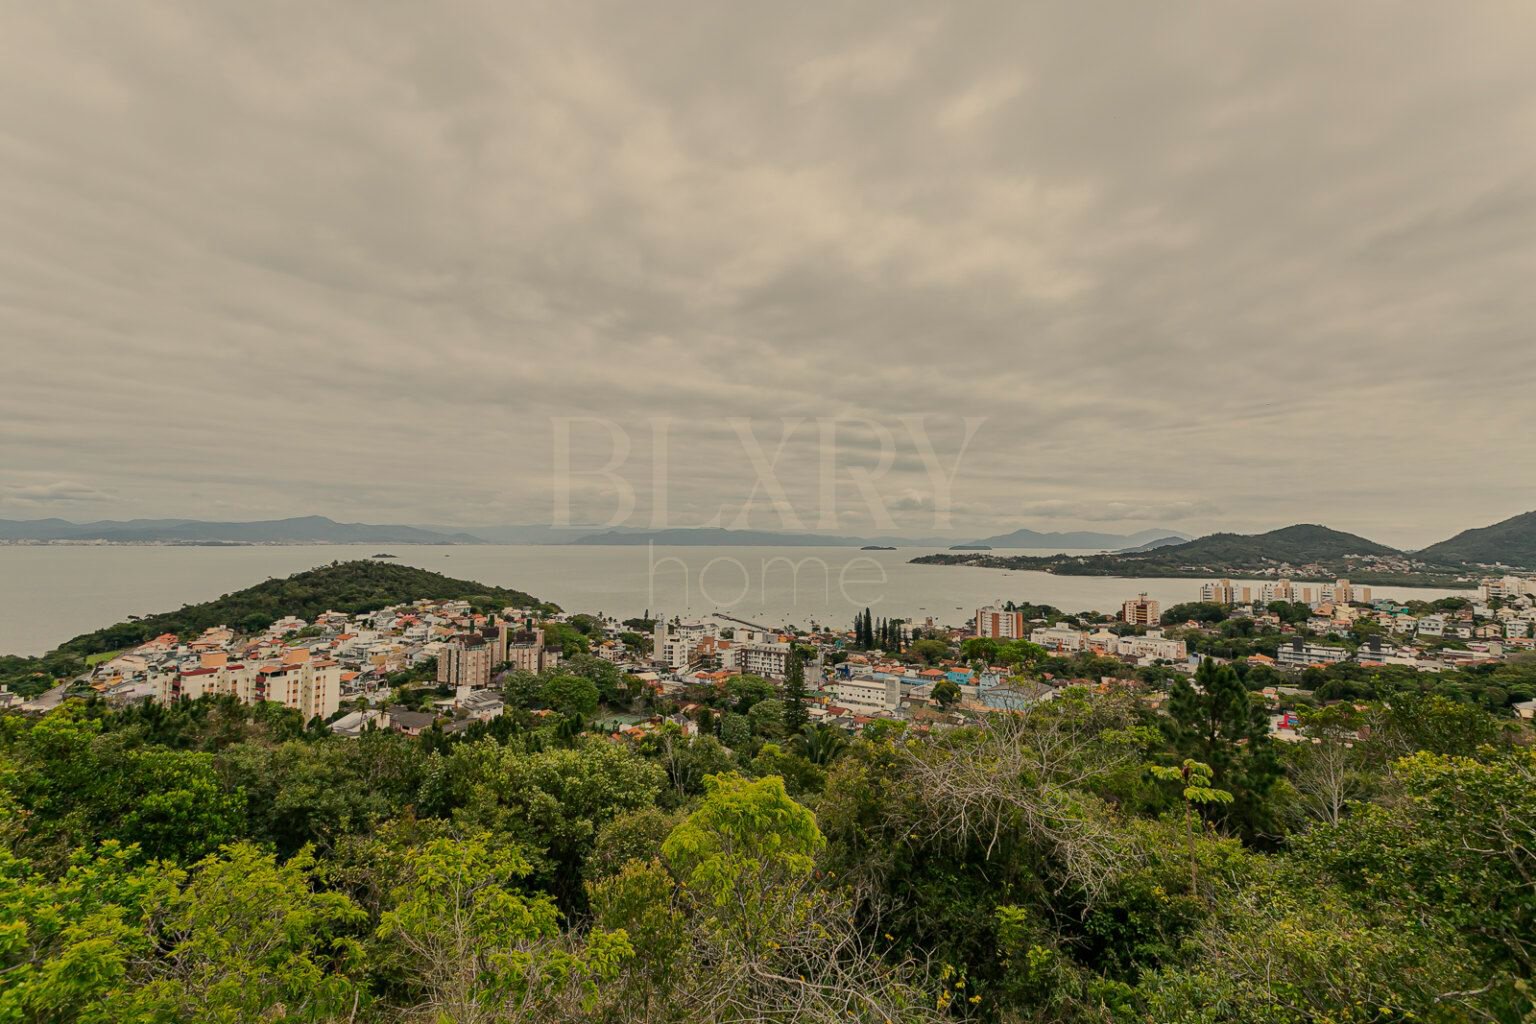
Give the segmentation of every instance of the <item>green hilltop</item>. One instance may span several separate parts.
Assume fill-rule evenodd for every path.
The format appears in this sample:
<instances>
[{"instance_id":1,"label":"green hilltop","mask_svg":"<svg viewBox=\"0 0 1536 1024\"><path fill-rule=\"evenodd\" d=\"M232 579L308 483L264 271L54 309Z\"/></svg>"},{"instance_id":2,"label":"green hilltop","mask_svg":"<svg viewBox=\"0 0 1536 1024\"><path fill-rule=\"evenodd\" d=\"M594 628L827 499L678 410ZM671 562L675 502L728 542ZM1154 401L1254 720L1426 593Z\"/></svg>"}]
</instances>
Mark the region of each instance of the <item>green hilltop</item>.
<instances>
[{"instance_id":1,"label":"green hilltop","mask_svg":"<svg viewBox=\"0 0 1536 1024\"><path fill-rule=\"evenodd\" d=\"M1499 564L1536 569L1536 511L1531 511L1486 527L1471 529L1417 552L1417 556L1427 561L1486 565Z\"/></svg>"},{"instance_id":2,"label":"green hilltop","mask_svg":"<svg viewBox=\"0 0 1536 1024\"><path fill-rule=\"evenodd\" d=\"M366 560L332 563L283 578L274 578L213 600L124 622L78 636L59 646L61 651L83 656L135 646L163 633L188 634L223 624L242 632L257 632L288 614L308 619L329 610L354 614L414 600L468 600L478 608L525 607L548 609L555 608L524 592L451 577L407 565Z\"/></svg>"},{"instance_id":3,"label":"green hilltop","mask_svg":"<svg viewBox=\"0 0 1536 1024\"><path fill-rule=\"evenodd\" d=\"M1363 583L1464 586L1464 571L1450 564L1403 552L1363 537L1313 524L1298 524L1259 534L1216 533L1190 541L1098 555L1063 554L1043 557L955 553L921 557L913 561L930 564L963 564L983 567L1045 571L1063 575L1092 575L1137 577L1199 577L1273 572L1289 566L1289 572L1313 578L1347 574ZM1399 568L1386 568L1380 559L1401 561ZM1433 563L1408 567L1413 561Z\"/></svg>"},{"instance_id":4,"label":"green hilltop","mask_svg":"<svg viewBox=\"0 0 1536 1024\"><path fill-rule=\"evenodd\" d=\"M1167 561L1181 564L1226 561L1235 563L1284 562L1299 564L1337 559L1352 555L1397 555L1397 550L1359 536L1313 524L1299 524L1255 535L1216 533L1186 543L1166 546L1125 556L1136 560Z\"/></svg>"}]
</instances>

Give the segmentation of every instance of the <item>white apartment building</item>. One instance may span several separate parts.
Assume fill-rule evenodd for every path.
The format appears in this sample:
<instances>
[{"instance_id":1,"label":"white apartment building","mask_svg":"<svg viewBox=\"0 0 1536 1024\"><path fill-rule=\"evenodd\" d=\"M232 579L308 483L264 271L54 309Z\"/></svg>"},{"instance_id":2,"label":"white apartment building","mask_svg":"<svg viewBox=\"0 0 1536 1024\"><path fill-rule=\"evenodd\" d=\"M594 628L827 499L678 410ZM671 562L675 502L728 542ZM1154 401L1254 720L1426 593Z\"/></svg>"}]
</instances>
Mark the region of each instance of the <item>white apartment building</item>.
<instances>
[{"instance_id":1,"label":"white apartment building","mask_svg":"<svg viewBox=\"0 0 1536 1024\"><path fill-rule=\"evenodd\" d=\"M1527 595L1536 595L1536 577L1527 578L1515 575L1508 575L1501 577L1484 577L1479 584L1480 601L1487 602L1494 599L1509 599Z\"/></svg>"},{"instance_id":2,"label":"white apartment building","mask_svg":"<svg viewBox=\"0 0 1536 1024\"><path fill-rule=\"evenodd\" d=\"M1428 615L1420 618L1417 625L1417 634L1422 636L1441 637L1445 635L1447 627L1447 619L1441 615Z\"/></svg>"},{"instance_id":3,"label":"white apartment building","mask_svg":"<svg viewBox=\"0 0 1536 1024\"><path fill-rule=\"evenodd\" d=\"M1275 581L1262 583L1258 589L1259 600L1266 604L1275 601L1297 602L1310 605L1318 602L1316 589L1309 586L1297 586L1290 579L1282 578Z\"/></svg>"},{"instance_id":4,"label":"white apartment building","mask_svg":"<svg viewBox=\"0 0 1536 1024\"><path fill-rule=\"evenodd\" d=\"M1165 638L1161 630L1149 630L1144 636L1121 636L1117 642L1116 653L1137 658L1149 658L1171 661L1183 661L1188 657L1185 641Z\"/></svg>"},{"instance_id":5,"label":"white apartment building","mask_svg":"<svg viewBox=\"0 0 1536 1024\"><path fill-rule=\"evenodd\" d=\"M704 639L716 637L716 628L712 623L701 621L670 623L658 620L654 629L652 659L654 663L675 671L688 668L694 661L697 648Z\"/></svg>"},{"instance_id":6,"label":"white apartment building","mask_svg":"<svg viewBox=\"0 0 1536 1024\"><path fill-rule=\"evenodd\" d=\"M1079 631L1060 627L1050 627L1034 629L1029 636L1030 641L1053 652L1074 653L1085 650L1087 645L1087 634Z\"/></svg>"},{"instance_id":7,"label":"white apartment building","mask_svg":"<svg viewBox=\"0 0 1536 1024\"><path fill-rule=\"evenodd\" d=\"M1286 666L1303 667L1315 664L1328 664L1345 661L1350 656L1347 648L1310 643L1298 638L1278 647L1278 663Z\"/></svg>"},{"instance_id":8,"label":"white apartment building","mask_svg":"<svg viewBox=\"0 0 1536 1024\"><path fill-rule=\"evenodd\" d=\"M194 699L207 695L228 695L248 704L268 699L299 711L306 720L314 717L329 718L339 707L341 691L341 666L332 660L312 660L307 649L285 651L281 661L259 665L229 664L224 653L205 655L197 668L184 670L166 678L166 686L159 695L160 702L168 703L181 698Z\"/></svg>"},{"instance_id":9,"label":"white apartment building","mask_svg":"<svg viewBox=\"0 0 1536 1024\"><path fill-rule=\"evenodd\" d=\"M1254 599L1253 589L1250 585L1235 584L1229 578L1205 583L1200 587L1200 601L1230 606L1238 604L1251 604Z\"/></svg>"},{"instance_id":10,"label":"white apartment building","mask_svg":"<svg viewBox=\"0 0 1536 1024\"><path fill-rule=\"evenodd\" d=\"M894 711L900 706L902 694L900 680L893 678L885 680L865 677L838 680L830 688L833 704L855 712Z\"/></svg>"},{"instance_id":11,"label":"white apartment building","mask_svg":"<svg viewBox=\"0 0 1536 1024\"><path fill-rule=\"evenodd\" d=\"M1332 584L1324 584L1319 588L1320 602L1330 602L1335 604L1370 603L1372 596L1371 587L1354 587L1348 579L1338 579Z\"/></svg>"},{"instance_id":12,"label":"white apartment building","mask_svg":"<svg viewBox=\"0 0 1536 1024\"><path fill-rule=\"evenodd\" d=\"M787 674L791 645L787 643L769 642L732 643L726 654L733 667L739 673L781 678Z\"/></svg>"},{"instance_id":13,"label":"white apartment building","mask_svg":"<svg viewBox=\"0 0 1536 1024\"><path fill-rule=\"evenodd\" d=\"M1103 654L1113 655L1117 652L1120 635L1108 630L1098 630L1087 634L1086 641L1088 649Z\"/></svg>"}]
</instances>

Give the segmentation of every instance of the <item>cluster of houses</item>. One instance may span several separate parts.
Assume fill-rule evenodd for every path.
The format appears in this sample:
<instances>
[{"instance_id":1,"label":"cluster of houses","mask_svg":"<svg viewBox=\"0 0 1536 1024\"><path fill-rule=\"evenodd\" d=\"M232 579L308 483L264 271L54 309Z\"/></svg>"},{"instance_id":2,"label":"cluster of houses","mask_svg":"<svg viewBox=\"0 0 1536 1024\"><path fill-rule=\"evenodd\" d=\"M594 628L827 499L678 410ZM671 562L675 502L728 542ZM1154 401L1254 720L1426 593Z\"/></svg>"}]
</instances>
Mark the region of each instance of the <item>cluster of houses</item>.
<instances>
[{"instance_id":1,"label":"cluster of houses","mask_svg":"<svg viewBox=\"0 0 1536 1024\"><path fill-rule=\"evenodd\" d=\"M1505 576L1482 579L1476 598L1459 610L1416 614L1400 602L1382 598L1372 599L1369 588L1352 587L1347 579L1318 589L1316 599L1309 602L1312 614L1306 621L1292 625L1262 607L1269 600L1263 592L1254 597L1252 588L1223 580L1201 586L1201 599L1213 597L1230 607L1232 616L1251 618L1257 628L1269 627L1291 636L1279 646L1276 665L1294 668L1331 664L1348 660L1377 665L1401 665L1432 673L1485 661L1497 661L1513 651L1536 650L1536 577ZM1361 622L1373 623L1380 631L1355 648L1326 639L1352 633ZM1261 585L1265 589L1290 585L1284 581ZM1292 587L1292 595L1309 596ZM1263 655L1249 660L1269 661Z\"/></svg>"},{"instance_id":2,"label":"cluster of houses","mask_svg":"<svg viewBox=\"0 0 1536 1024\"><path fill-rule=\"evenodd\" d=\"M503 667L545 673L561 663L561 651L526 612L512 608L489 614L474 611L466 601L416 601L356 615L327 611L310 622L290 615L251 637L219 625L188 641L168 633L94 665L86 682L111 700L168 702L207 695L229 695L243 702L272 701L328 723L341 736L378 728L415 735L429 729L460 730L504 712L495 676ZM1121 685L1125 681L1066 679L1023 682L1002 667L948 660L929 666L912 664L887 653L849 650L849 633L833 631L791 634L717 614L713 619L656 621L645 652L617 621L604 620L591 640L593 653L632 674L651 693L685 705L675 722L693 729L687 705L705 687L721 688L736 674L784 680L796 647L815 653L803 661L810 719L854 728L878 720L933 724L997 710L1018 710L1052 698L1061 685ZM1485 579L1474 602L1459 611L1417 615L1346 581L1299 589L1284 579L1260 584L1262 592L1224 580L1202 585L1199 595L1285 634L1275 659L1254 655L1251 660L1293 669L1348 660L1437 671L1502 657L1511 649L1536 649L1536 578L1508 576ZM1029 641L1056 655L1091 653L1138 667L1160 665L1191 673L1199 664L1182 639L1164 633L1158 603L1142 595L1126 602L1118 616L1084 626L1028 620L1018 611L991 606L978 609L967 627L947 630L927 621L922 634L958 644L972 637ZM391 675L433 662L442 697L420 709L389 705ZM1304 624L1287 623L1264 607L1271 600L1305 601L1314 613ZM1380 624L1380 634L1347 647L1328 638L1349 632L1363 618ZM656 718L617 716L612 731L637 734L660 725Z\"/></svg>"},{"instance_id":3,"label":"cluster of houses","mask_svg":"<svg viewBox=\"0 0 1536 1024\"><path fill-rule=\"evenodd\" d=\"M355 615L327 611L310 622L288 615L257 635L240 637L226 626L212 627L190 641L168 633L94 665L86 681L91 688L114 702L148 701L166 703L205 696L231 696L246 704L269 700L299 711L307 719L331 720L346 704L363 706L332 723L339 733L356 733L368 724L414 734L441 717L459 728L501 713L501 698L489 689L495 669L507 663L539 673L560 663L560 650L545 645L543 633L524 612L510 608L491 615L474 612L466 601L420 601ZM377 707L390 694L389 676L436 660L436 683L452 688L455 696L439 701L433 712Z\"/></svg>"}]
</instances>

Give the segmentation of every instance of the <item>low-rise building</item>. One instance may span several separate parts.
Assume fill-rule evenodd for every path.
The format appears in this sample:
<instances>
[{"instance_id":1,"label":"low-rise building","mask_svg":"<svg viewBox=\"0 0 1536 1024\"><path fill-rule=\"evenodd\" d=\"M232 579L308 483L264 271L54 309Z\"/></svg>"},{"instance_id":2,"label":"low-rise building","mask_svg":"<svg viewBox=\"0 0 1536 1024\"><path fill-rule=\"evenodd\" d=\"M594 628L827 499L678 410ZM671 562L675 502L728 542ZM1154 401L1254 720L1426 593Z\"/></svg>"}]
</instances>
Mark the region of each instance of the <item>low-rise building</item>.
<instances>
[{"instance_id":1,"label":"low-rise building","mask_svg":"<svg viewBox=\"0 0 1536 1024\"><path fill-rule=\"evenodd\" d=\"M1347 648L1308 642L1299 637L1279 646L1277 660L1280 665L1291 667L1303 667L1320 664L1331 664L1348 660L1350 653Z\"/></svg>"},{"instance_id":2,"label":"low-rise building","mask_svg":"<svg viewBox=\"0 0 1536 1024\"><path fill-rule=\"evenodd\" d=\"M1087 633L1062 627L1046 627L1033 630L1029 638L1031 642L1057 653L1076 653L1084 650L1087 645Z\"/></svg>"},{"instance_id":3,"label":"low-rise building","mask_svg":"<svg viewBox=\"0 0 1536 1024\"><path fill-rule=\"evenodd\" d=\"M1188 656L1185 641L1165 638L1161 630L1149 630L1145 635L1119 637L1115 652L1123 656L1170 661L1182 661Z\"/></svg>"},{"instance_id":4,"label":"low-rise building","mask_svg":"<svg viewBox=\"0 0 1536 1024\"><path fill-rule=\"evenodd\" d=\"M895 678L854 677L835 681L829 689L833 704L864 714L871 711L893 711L901 705L902 692L900 681Z\"/></svg>"}]
</instances>

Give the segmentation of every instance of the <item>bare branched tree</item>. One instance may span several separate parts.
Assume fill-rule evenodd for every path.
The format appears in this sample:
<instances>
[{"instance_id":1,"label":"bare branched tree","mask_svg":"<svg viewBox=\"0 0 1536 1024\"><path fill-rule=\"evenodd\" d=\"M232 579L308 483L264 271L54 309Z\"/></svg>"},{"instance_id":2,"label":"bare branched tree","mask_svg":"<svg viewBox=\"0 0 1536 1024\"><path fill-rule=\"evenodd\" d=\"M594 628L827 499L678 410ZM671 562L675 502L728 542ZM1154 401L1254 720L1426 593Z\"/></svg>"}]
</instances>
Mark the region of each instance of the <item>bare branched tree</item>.
<instances>
[{"instance_id":1,"label":"bare branched tree","mask_svg":"<svg viewBox=\"0 0 1536 1024\"><path fill-rule=\"evenodd\" d=\"M901 762L913 800L892 806L909 816L901 826L918 838L980 843L989 857L1005 842L1029 842L1060 868L1060 881L1080 888L1092 900L1135 853L1127 847L1123 830L1115 830L1107 808L1089 793L1094 783L1138 764L1138 753L1122 709L1107 701L1091 700L1058 707L1042 704L1020 714L995 715L979 726L933 743L911 743L902 748Z\"/></svg>"}]
</instances>

